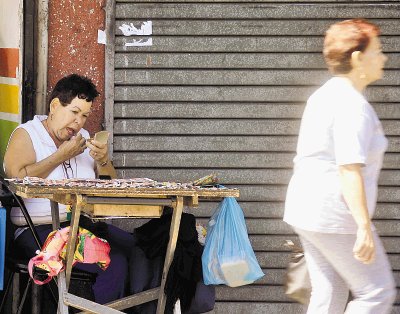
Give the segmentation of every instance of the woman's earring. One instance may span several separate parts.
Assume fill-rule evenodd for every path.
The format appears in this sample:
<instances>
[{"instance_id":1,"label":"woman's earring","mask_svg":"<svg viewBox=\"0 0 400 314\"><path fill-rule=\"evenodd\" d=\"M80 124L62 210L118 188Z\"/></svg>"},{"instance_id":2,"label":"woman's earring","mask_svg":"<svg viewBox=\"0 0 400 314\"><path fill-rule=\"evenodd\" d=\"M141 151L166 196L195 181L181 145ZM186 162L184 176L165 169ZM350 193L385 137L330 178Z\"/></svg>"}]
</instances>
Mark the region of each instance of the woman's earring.
<instances>
[{"instance_id":1,"label":"woman's earring","mask_svg":"<svg viewBox=\"0 0 400 314\"><path fill-rule=\"evenodd\" d=\"M53 116L53 114L50 114L50 120L52 120Z\"/></svg>"}]
</instances>

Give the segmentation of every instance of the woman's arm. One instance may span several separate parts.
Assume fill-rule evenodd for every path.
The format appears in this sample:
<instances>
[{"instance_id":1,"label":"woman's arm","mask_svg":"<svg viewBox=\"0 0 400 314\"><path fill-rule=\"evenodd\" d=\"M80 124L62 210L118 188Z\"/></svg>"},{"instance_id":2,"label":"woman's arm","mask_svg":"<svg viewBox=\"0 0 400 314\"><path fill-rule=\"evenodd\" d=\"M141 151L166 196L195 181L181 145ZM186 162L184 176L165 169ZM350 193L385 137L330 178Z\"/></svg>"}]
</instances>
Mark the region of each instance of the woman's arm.
<instances>
[{"instance_id":1,"label":"woman's arm","mask_svg":"<svg viewBox=\"0 0 400 314\"><path fill-rule=\"evenodd\" d=\"M357 234L357 239L353 249L354 257L358 260L364 263L372 263L375 257L375 246L371 226L371 221L369 215L366 199L364 184L361 168L361 164L351 164L347 165L343 165L339 166L339 175L341 183L343 196L355 220L358 227Z\"/></svg>"},{"instance_id":2,"label":"woman's arm","mask_svg":"<svg viewBox=\"0 0 400 314\"><path fill-rule=\"evenodd\" d=\"M56 153L36 163L36 156L31 139L26 130L19 128L13 134L11 138L4 157L4 163L6 176L10 178L15 177L22 178L26 176L34 176L42 178L46 178L59 164L63 162L60 154Z\"/></svg>"},{"instance_id":3,"label":"woman's arm","mask_svg":"<svg viewBox=\"0 0 400 314\"><path fill-rule=\"evenodd\" d=\"M51 172L63 162L82 153L86 147L85 140L80 133L68 141L62 143L55 153L36 163L36 154L30 137L27 131L19 127L13 134L11 138L4 158L5 172L7 177L15 177L22 178L26 176L33 176L42 178L46 178Z\"/></svg>"}]
</instances>

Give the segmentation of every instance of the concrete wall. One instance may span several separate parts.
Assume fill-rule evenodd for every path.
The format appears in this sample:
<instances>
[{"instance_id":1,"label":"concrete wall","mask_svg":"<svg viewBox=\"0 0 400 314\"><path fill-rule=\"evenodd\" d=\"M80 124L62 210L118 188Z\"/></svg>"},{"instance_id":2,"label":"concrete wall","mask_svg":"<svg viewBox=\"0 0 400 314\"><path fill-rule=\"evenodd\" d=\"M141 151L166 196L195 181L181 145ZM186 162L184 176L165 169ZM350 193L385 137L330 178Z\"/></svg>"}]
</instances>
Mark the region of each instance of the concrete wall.
<instances>
[{"instance_id":1,"label":"concrete wall","mask_svg":"<svg viewBox=\"0 0 400 314\"><path fill-rule=\"evenodd\" d=\"M92 109L92 113L87 122L85 128L89 130L92 134L102 129L102 124L104 113L104 45L97 43L98 33L98 29L104 30L105 18L105 13L103 9L106 0L49 0L49 49L48 72L48 90L50 91L61 77L73 73L84 75L90 77L97 86L101 94L95 101Z\"/></svg>"}]
</instances>

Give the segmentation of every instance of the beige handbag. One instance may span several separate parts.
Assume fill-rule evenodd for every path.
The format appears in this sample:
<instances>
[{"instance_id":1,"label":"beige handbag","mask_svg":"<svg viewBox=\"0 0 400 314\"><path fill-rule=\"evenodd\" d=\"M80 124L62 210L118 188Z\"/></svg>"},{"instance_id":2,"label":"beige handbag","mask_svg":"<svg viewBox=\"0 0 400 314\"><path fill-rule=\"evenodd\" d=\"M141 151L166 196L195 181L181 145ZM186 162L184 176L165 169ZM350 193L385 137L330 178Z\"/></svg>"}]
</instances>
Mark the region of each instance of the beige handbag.
<instances>
[{"instance_id":1,"label":"beige handbag","mask_svg":"<svg viewBox=\"0 0 400 314\"><path fill-rule=\"evenodd\" d=\"M285 246L290 248L292 250L291 259L288 265L286 274L285 287L285 294L290 298L300 303L304 304L308 304L310 299L311 293L311 284L304 254L302 249L294 244L291 240L286 240Z\"/></svg>"}]
</instances>

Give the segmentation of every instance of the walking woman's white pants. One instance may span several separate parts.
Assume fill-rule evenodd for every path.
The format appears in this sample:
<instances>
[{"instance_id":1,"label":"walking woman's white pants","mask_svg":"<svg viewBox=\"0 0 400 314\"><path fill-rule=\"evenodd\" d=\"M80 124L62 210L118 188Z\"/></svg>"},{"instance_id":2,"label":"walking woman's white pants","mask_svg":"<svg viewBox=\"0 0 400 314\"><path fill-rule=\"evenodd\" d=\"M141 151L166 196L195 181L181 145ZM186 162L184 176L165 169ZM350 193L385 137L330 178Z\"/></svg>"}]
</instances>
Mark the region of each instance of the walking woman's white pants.
<instances>
[{"instance_id":1,"label":"walking woman's white pants","mask_svg":"<svg viewBox=\"0 0 400 314\"><path fill-rule=\"evenodd\" d=\"M355 259L352 252L356 239L356 234L341 234L313 232L295 228L296 233L298 233L303 247L312 285L312 294L307 314L383 314L390 313L396 294L396 287L388 258L378 235L374 232L376 251L375 261L370 264L364 264ZM350 289L353 299L347 304Z\"/></svg>"}]
</instances>

